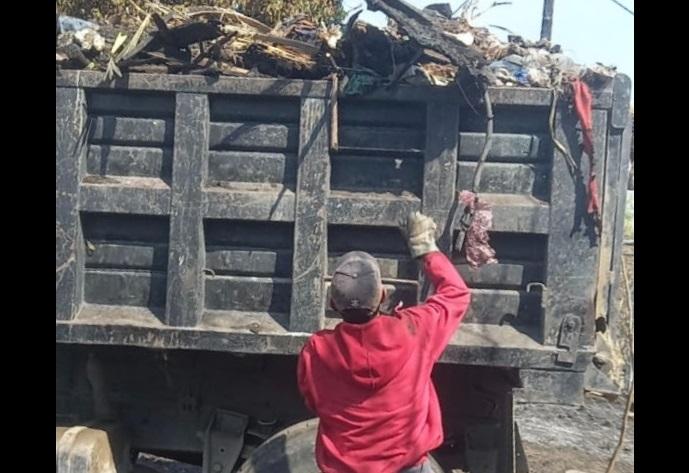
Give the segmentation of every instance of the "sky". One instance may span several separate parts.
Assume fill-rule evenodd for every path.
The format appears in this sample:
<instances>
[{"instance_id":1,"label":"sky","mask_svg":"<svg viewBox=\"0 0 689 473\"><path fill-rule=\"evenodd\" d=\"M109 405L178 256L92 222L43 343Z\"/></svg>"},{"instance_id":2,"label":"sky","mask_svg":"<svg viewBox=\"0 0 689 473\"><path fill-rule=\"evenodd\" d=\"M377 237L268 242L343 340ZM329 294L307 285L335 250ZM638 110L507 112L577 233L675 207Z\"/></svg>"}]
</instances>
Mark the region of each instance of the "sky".
<instances>
[{"instance_id":1,"label":"sky","mask_svg":"<svg viewBox=\"0 0 689 473\"><path fill-rule=\"evenodd\" d=\"M597 62L617 66L619 72L629 75L632 80L632 102L634 94L634 16L615 4L613 0L555 0L552 31L552 41L562 46L564 52L579 64L593 64ZM510 30L526 39L537 40L540 36L543 0L511 0L512 4L489 9L474 22L476 26L497 25ZM378 26L384 26L387 18L379 12L365 11L359 18ZM433 3L449 3L454 10L461 4L463 0L406 0L412 4L420 8ZM366 8L366 0L343 0L343 5L347 11L361 7ZM629 9L634 10L633 0L617 0ZM494 0L484 0L479 3L480 10L485 10ZM499 37L506 39L507 33L498 29L490 29Z\"/></svg>"}]
</instances>

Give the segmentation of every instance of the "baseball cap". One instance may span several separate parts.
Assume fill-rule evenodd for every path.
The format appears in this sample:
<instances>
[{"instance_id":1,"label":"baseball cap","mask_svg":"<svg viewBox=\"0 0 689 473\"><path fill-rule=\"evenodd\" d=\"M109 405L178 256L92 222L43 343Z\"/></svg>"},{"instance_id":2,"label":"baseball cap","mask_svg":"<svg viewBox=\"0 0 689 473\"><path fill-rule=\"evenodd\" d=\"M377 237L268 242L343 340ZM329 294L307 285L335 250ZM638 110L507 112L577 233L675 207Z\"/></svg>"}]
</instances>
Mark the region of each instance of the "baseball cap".
<instances>
[{"instance_id":1,"label":"baseball cap","mask_svg":"<svg viewBox=\"0 0 689 473\"><path fill-rule=\"evenodd\" d=\"M376 310L380 304L383 289L380 270L377 260L368 253L361 251L353 251L345 254L337 260L331 283L331 297L335 308L339 311L343 311L351 309L361 309Z\"/></svg>"}]
</instances>

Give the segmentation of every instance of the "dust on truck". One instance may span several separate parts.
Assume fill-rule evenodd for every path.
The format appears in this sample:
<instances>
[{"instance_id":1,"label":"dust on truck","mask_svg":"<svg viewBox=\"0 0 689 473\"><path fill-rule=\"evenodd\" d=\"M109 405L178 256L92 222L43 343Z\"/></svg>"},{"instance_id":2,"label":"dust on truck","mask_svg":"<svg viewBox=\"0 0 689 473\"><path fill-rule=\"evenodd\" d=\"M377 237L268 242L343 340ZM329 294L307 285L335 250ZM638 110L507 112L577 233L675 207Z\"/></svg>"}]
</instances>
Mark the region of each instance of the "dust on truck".
<instances>
[{"instance_id":1,"label":"dust on truck","mask_svg":"<svg viewBox=\"0 0 689 473\"><path fill-rule=\"evenodd\" d=\"M134 74L110 82L98 71L61 71L56 77L56 428L58 472L148 471L135 464L139 451L203 465L203 472L316 472L312 451L316 425L299 396L295 377L297 355L310 333L340 322L327 305L329 281L335 258L349 250L365 250L378 258L391 306L417 304L420 275L398 227L412 209L429 214L443 228L459 190L469 189L485 139L486 117L454 88L408 87L376 91L364 97L336 97L329 81L228 78ZM447 471L504 473L524 470L512 409L515 399L575 402L582 396L585 371L592 362L596 315L607 310L613 264L620 249L631 130L628 118L630 80L619 74L606 89L594 90L593 123L602 223L600 239L591 235L587 222L585 185L571 177L566 161L553 146L548 124L553 94L547 89L489 88L495 118L492 150L482 172L479 195L494 208L491 241L500 262L473 270L454 251L453 262L472 289L472 306L435 369L434 377L444 416L445 443L432 456ZM586 177L589 160L579 152L575 114L560 100L554 119L554 136L569 149ZM333 116L339 147L331 150ZM447 253L454 237L440 241ZM339 102L334 116L331 101Z\"/></svg>"}]
</instances>

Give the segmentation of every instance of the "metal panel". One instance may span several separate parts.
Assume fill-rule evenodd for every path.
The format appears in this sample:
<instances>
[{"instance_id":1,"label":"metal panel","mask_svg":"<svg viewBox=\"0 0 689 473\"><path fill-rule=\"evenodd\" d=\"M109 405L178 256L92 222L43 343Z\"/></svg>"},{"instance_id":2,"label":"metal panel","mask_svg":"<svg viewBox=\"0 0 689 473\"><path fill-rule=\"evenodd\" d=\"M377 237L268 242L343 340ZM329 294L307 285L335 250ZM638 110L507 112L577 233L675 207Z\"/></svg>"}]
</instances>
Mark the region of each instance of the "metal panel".
<instances>
[{"instance_id":1,"label":"metal panel","mask_svg":"<svg viewBox=\"0 0 689 473\"><path fill-rule=\"evenodd\" d=\"M168 262L166 323L175 326L194 326L199 320L204 310L204 292L205 244L203 232L203 189L208 163L209 108L207 95L179 93L176 98L175 137L172 184L172 205L170 219L170 249Z\"/></svg>"},{"instance_id":2,"label":"metal panel","mask_svg":"<svg viewBox=\"0 0 689 473\"><path fill-rule=\"evenodd\" d=\"M594 299L598 259L598 249L593 224L587 213L587 191L584 182L572 178L563 157L558 153L553 159L552 180L556 184L552 186L550 205L550 221L546 273L547 293L543 323L544 342L548 344L557 343L561 323L566 316L573 315L581 318L584 341L590 339L594 331ZM569 149L586 179L589 174L589 159L579 149L576 133L576 117L561 105L556 116L556 134L559 141ZM607 119L605 111L593 111L594 148L597 153L603 154L606 146ZM596 175L601 175L602 159L597 159Z\"/></svg>"},{"instance_id":3,"label":"metal panel","mask_svg":"<svg viewBox=\"0 0 689 473\"><path fill-rule=\"evenodd\" d=\"M74 87L108 89L121 89L155 91L200 93L325 98L329 96L330 81L316 81L258 78L251 79L230 77L212 78L203 76L150 74L132 73L123 78L106 81L104 73L93 71L59 71L56 76L56 87ZM400 86L389 90L378 90L369 94L368 98L376 100L403 101L409 102L446 101L467 105L465 101L455 88ZM550 105L551 93L549 89L511 87L507 88L489 88L493 105L536 107L546 107ZM593 91L593 107L598 108L610 108L612 104L612 94L609 90Z\"/></svg>"},{"instance_id":4,"label":"metal panel","mask_svg":"<svg viewBox=\"0 0 689 473\"><path fill-rule=\"evenodd\" d=\"M78 209L82 162L85 158L86 103L83 90L57 88L56 93L56 257L56 318L62 320L74 319L79 310L83 296L83 260L84 254L79 213Z\"/></svg>"},{"instance_id":5,"label":"metal panel","mask_svg":"<svg viewBox=\"0 0 689 473\"><path fill-rule=\"evenodd\" d=\"M85 271L85 301L89 303L122 306L135 306L161 308L165 306L166 277L164 272L135 271L125 271L90 269Z\"/></svg>"},{"instance_id":6,"label":"metal panel","mask_svg":"<svg viewBox=\"0 0 689 473\"><path fill-rule=\"evenodd\" d=\"M544 136L538 135L517 134L509 133L495 133L493 136L493 142L487 162L500 161L512 161L516 162L533 161L546 158L544 150L547 147L542 143L548 140ZM459 150L460 160L478 160L482 150L485 139L485 133L460 132Z\"/></svg>"},{"instance_id":7,"label":"metal panel","mask_svg":"<svg viewBox=\"0 0 689 473\"><path fill-rule=\"evenodd\" d=\"M299 141L299 164L297 182L297 196L295 214L292 291L289 329L296 332L314 332L322 327L325 302L324 285L323 279L327 262L327 209L330 179L329 144L329 128L328 101L308 98L302 100Z\"/></svg>"},{"instance_id":8,"label":"metal panel","mask_svg":"<svg viewBox=\"0 0 689 473\"><path fill-rule=\"evenodd\" d=\"M425 146L423 178L423 188L422 211L433 218L439 227L439 235L449 223L450 211L456 198L455 193L455 176L457 172L457 162L458 136L456 132L459 125L459 109L453 104L429 103L427 107L426 139ZM450 240L451 235L449 231L445 235L445 240L440 242L444 250L449 250Z\"/></svg>"},{"instance_id":9,"label":"metal panel","mask_svg":"<svg viewBox=\"0 0 689 473\"><path fill-rule=\"evenodd\" d=\"M547 181L548 169L546 164L495 163L488 162L484 164L478 191L480 193L511 194L517 194L532 195L541 199L547 199L547 193L549 186ZM458 188L462 190L468 190L472 188L473 175L476 168L476 163L470 163L460 162L458 172Z\"/></svg>"},{"instance_id":10,"label":"metal panel","mask_svg":"<svg viewBox=\"0 0 689 473\"><path fill-rule=\"evenodd\" d=\"M347 249L364 248L379 257L386 279L401 299L413 293L418 269L397 229L411 210L422 209L444 224L457 186L466 187L483 143L484 117L471 111L457 90L401 87L356 98L343 98L340 110L340 144L346 149L332 158L332 181L328 156L329 82L144 75L135 74L105 84L101 73L82 71L61 73L58 83L58 161L63 160L62 180L58 174L58 254L71 266L70 255L85 247L83 243L61 253L61 226L66 222L75 239L81 239L77 207L88 220L94 213L125 218L120 225L132 230L148 219L170 220L170 242L157 236L137 239L123 234L93 232L80 263L88 266L89 301L116 304L109 313L87 304L85 317L94 327L81 327L79 321L58 336L59 340L237 351L296 353L301 343L291 332L308 332L336 322L323 319L325 265ZM512 343L520 332L537 346L538 329L545 329L545 342L555 344L561 318L572 313L584 319L584 343L592 335L591 310L598 250L581 230L572 232L581 217L586 195L572 183L560 155L553 155L546 120L552 94L545 89L490 89L496 115L496 140L484 172L482 197L493 205L494 222L491 237L501 262L473 271L460 259L453 261L475 292L471 312L447 351L447 360L462 363L554 367L557 349ZM611 89L594 93L594 108L614 106L609 127L604 112L595 111L596 150L600 150L601 176L604 225L609 235L622 227L614 205L614 179L624 173L626 135L619 135L628 100L623 77ZM162 327L150 303L163 304L154 287L165 283L165 267L171 276L189 270L192 277L169 294L192 301L193 310L171 308L189 328ZM85 99L77 84L87 89L88 111L92 117L89 152L75 163L64 142L76 139L76 130L59 126L76 115L86 124L85 112L76 106ZM575 118L558 113L558 138L576 150ZM221 222L226 228L243 227L254 242L219 238L208 222ZM271 322L259 330L284 330L285 339L241 331L253 319ZM541 295L524 291L529 282L547 282L544 319L539 323ZM227 320L220 325L205 325L211 307ZM118 284L131 285L134 299L117 298ZM128 334L109 328L107 316L127 327ZM573 369L583 369L587 352L577 352ZM184 100L197 100L179 124ZM212 334L224 329L240 331L225 340ZM67 210L71 220L60 219L60 197ZM141 324L157 328L144 334L132 328ZM181 247L189 250L182 259L173 255ZM261 228L242 225L253 222L267 225ZM79 281L78 265L70 269ZM605 237L601 243L607 249L611 238ZM474 330L488 330L484 339ZM509 328L510 336L495 335ZM203 281L216 289L203 290ZM176 111L170 107L176 92ZM615 260L608 250L603 259ZM113 291L91 291L96 286ZM335 235L327 236L328 223ZM88 318L95 309L99 318ZM241 290L235 298L226 295Z\"/></svg>"},{"instance_id":11,"label":"metal panel","mask_svg":"<svg viewBox=\"0 0 689 473\"><path fill-rule=\"evenodd\" d=\"M208 310L236 310L241 311L286 313L290 311L291 287L291 280L286 278L270 278L235 276L208 276L206 279L205 302Z\"/></svg>"}]
</instances>

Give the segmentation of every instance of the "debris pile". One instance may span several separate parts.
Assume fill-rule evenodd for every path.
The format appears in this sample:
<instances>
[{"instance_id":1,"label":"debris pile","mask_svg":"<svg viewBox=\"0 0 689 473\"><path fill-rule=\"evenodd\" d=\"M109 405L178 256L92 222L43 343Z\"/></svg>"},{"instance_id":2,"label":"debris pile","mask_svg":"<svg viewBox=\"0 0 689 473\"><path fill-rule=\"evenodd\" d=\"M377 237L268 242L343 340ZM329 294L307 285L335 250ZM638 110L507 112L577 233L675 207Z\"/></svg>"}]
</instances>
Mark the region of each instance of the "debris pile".
<instances>
[{"instance_id":1,"label":"debris pile","mask_svg":"<svg viewBox=\"0 0 689 473\"><path fill-rule=\"evenodd\" d=\"M121 76L124 72L245 76L249 75L315 79L326 77L332 67L327 57L327 50L337 45L339 29L320 27L303 16L291 19L272 28L252 18L230 9L207 7L193 7L173 10L158 4L152 4L152 9L135 31L111 26L99 26L86 22L80 23L77 32L63 26L77 24L80 20L67 17L58 17L56 60L58 66L66 69L83 68L106 71L111 75ZM84 42L82 36L95 39Z\"/></svg>"},{"instance_id":2,"label":"debris pile","mask_svg":"<svg viewBox=\"0 0 689 473\"><path fill-rule=\"evenodd\" d=\"M566 80L582 76L587 81L607 82L613 78L616 70L599 65L589 69L582 68L562 53L561 48L545 40L532 42L512 34L505 43L485 28L473 27L462 11L454 16L448 4L435 4L420 10L401 0L367 0L368 8L384 12L389 18L388 26L382 29L358 20L360 11L351 15L346 25L325 26L304 15L295 16L271 26L230 8L204 6L190 7L172 7L147 1L137 14L144 19L136 26L132 20L119 17L100 25L77 18L56 15L56 64L63 69L89 69L107 71L109 77L128 72L144 72L290 78L299 79L323 79L334 73L346 80L345 93L364 93L368 90L400 83L448 86L463 77L478 78L483 85L560 88Z\"/></svg>"}]
</instances>

